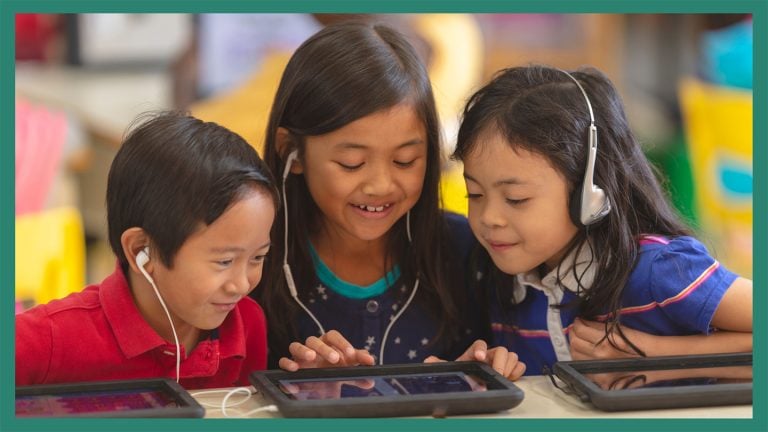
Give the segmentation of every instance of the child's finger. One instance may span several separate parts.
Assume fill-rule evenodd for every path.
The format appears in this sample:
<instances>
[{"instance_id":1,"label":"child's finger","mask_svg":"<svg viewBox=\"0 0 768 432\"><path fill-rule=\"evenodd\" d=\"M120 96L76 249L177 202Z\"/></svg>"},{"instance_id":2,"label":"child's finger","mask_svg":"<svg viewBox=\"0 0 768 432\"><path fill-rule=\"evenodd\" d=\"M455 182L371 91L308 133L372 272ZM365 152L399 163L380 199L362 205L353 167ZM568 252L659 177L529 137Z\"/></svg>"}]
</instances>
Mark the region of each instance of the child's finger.
<instances>
[{"instance_id":1,"label":"child's finger","mask_svg":"<svg viewBox=\"0 0 768 432\"><path fill-rule=\"evenodd\" d=\"M485 361L487 357L487 353L488 349L487 343L483 340L477 339L472 345L469 349L472 349L471 354L472 360Z\"/></svg>"},{"instance_id":2,"label":"child's finger","mask_svg":"<svg viewBox=\"0 0 768 432\"><path fill-rule=\"evenodd\" d=\"M504 376L510 379L514 370L514 369L519 362L518 355L514 352L508 352L504 372Z\"/></svg>"},{"instance_id":3,"label":"child's finger","mask_svg":"<svg viewBox=\"0 0 768 432\"><path fill-rule=\"evenodd\" d=\"M313 350L323 359L329 363L334 364L338 363L340 361L341 357L338 351L324 342L324 341L319 338L313 336L308 338L307 337L306 346Z\"/></svg>"},{"instance_id":4,"label":"child's finger","mask_svg":"<svg viewBox=\"0 0 768 432\"><path fill-rule=\"evenodd\" d=\"M300 366L298 363L286 357L282 357L279 361L279 367L284 370L291 372L295 372L295 371L299 370Z\"/></svg>"},{"instance_id":5,"label":"child's finger","mask_svg":"<svg viewBox=\"0 0 768 432\"><path fill-rule=\"evenodd\" d=\"M527 367L526 367L525 363L518 361L515 365L511 373L509 374L508 379L512 380L513 381L517 380L521 377L522 377L525 372Z\"/></svg>"},{"instance_id":6,"label":"child's finger","mask_svg":"<svg viewBox=\"0 0 768 432\"><path fill-rule=\"evenodd\" d=\"M476 360L484 362L487 356L487 343L483 340L478 339L460 356L455 361L469 361Z\"/></svg>"},{"instance_id":7,"label":"child's finger","mask_svg":"<svg viewBox=\"0 0 768 432\"><path fill-rule=\"evenodd\" d=\"M360 349L361 350L356 350L355 355L355 364L368 365L374 365L375 361L374 357L366 350Z\"/></svg>"},{"instance_id":8,"label":"child's finger","mask_svg":"<svg viewBox=\"0 0 768 432\"><path fill-rule=\"evenodd\" d=\"M293 358L310 362L316 360L316 352L312 349L298 342L294 342L289 345L289 352Z\"/></svg>"},{"instance_id":9,"label":"child's finger","mask_svg":"<svg viewBox=\"0 0 768 432\"><path fill-rule=\"evenodd\" d=\"M573 360L582 360L591 358L591 354L594 349L594 345L590 342L584 340L580 338L575 337L571 336L570 343L570 348L571 356Z\"/></svg>"},{"instance_id":10,"label":"child's finger","mask_svg":"<svg viewBox=\"0 0 768 432\"><path fill-rule=\"evenodd\" d=\"M505 374L507 359L509 354L506 348L502 347L497 347L488 352L489 363L493 369L504 376L508 376Z\"/></svg>"},{"instance_id":11,"label":"child's finger","mask_svg":"<svg viewBox=\"0 0 768 432\"><path fill-rule=\"evenodd\" d=\"M430 357L425 358L424 363L431 363L446 362L446 360L441 359L433 355L429 356Z\"/></svg>"},{"instance_id":12,"label":"child's finger","mask_svg":"<svg viewBox=\"0 0 768 432\"><path fill-rule=\"evenodd\" d=\"M331 330L323 335L322 339L325 343L334 348L339 352L344 354L347 359L354 359L355 355L355 349L351 343L344 338L342 334L335 330Z\"/></svg>"}]
</instances>

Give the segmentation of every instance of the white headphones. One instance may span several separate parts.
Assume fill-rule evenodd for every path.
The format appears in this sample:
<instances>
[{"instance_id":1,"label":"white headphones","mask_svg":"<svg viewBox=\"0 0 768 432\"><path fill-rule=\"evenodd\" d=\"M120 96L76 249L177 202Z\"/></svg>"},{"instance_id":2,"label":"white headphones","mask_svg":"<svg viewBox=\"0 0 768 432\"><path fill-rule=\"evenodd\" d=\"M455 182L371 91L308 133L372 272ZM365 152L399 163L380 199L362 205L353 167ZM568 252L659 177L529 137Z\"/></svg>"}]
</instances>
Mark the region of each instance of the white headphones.
<instances>
[{"instance_id":1,"label":"white headphones","mask_svg":"<svg viewBox=\"0 0 768 432\"><path fill-rule=\"evenodd\" d=\"M559 70L570 78L579 88L585 99L590 116L590 123L588 139L588 158L583 181L580 187L575 187L570 199L569 206L570 216L575 225L580 226L585 226L593 224L604 218L611 211L611 204L609 199L603 190L594 184L594 172L597 150L597 130L595 125L594 116L590 101L583 87L574 76L563 70Z\"/></svg>"},{"instance_id":2,"label":"white headphones","mask_svg":"<svg viewBox=\"0 0 768 432\"><path fill-rule=\"evenodd\" d=\"M149 247L147 246L138 252L135 258L138 267L140 271L151 285L159 301L165 312L171 327L176 347L176 380L178 383L180 376L180 346L176 330L167 307L166 306L152 277L148 273L144 267L150 261L149 251Z\"/></svg>"},{"instance_id":3,"label":"white headphones","mask_svg":"<svg viewBox=\"0 0 768 432\"><path fill-rule=\"evenodd\" d=\"M321 335L326 334L322 325L316 317L303 303L299 298L296 286L288 262L288 202L286 196L285 184L293 162L298 158L298 150L293 150L287 157L282 179L282 192L284 207L284 250L283 269L291 296L312 319L318 327ZM379 356L379 364L383 364L384 349L388 335L394 324L408 307L415 296L419 286L419 278L417 277L412 291L405 304L392 319L386 329L382 338ZM410 226L410 210L406 217L406 231L409 242L412 242Z\"/></svg>"}]
</instances>

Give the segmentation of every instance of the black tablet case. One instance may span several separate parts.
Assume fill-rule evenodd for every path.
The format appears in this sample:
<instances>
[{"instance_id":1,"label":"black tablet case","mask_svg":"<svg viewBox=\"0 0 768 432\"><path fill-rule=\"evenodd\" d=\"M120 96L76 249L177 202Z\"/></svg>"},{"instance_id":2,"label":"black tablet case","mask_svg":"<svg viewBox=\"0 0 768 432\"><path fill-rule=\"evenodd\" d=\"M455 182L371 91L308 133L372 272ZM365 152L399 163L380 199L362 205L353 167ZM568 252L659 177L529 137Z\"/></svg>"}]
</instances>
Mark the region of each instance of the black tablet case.
<instances>
[{"instance_id":1,"label":"black tablet case","mask_svg":"<svg viewBox=\"0 0 768 432\"><path fill-rule=\"evenodd\" d=\"M186 417L203 417L205 412L204 408L182 387L175 381L163 378L150 379L124 380L93 382L84 382L26 386L16 387L15 396L55 395L73 393L100 392L114 390L147 390L162 391L177 403L179 407L143 409L120 411L109 411L69 414L63 417L94 417L98 418L113 417L169 418Z\"/></svg>"},{"instance_id":2,"label":"black tablet case","mask_svg":"<svg viewBox=\"0 0 768 432\"><path fill-rule=\"evenodd\" d=\"M604 390L584 375L590 373L624 371L643 371L669 369L739 366L752 366L752 353L728 353L722 354L654 357L627 359L557 362L554 366L554 373L584 401L590 402L597 408L604 411L615 411L661 409L710 406L739 405L752 404L752 382L703 385L688 385L672 387L652 387L617 390Z\"/></svg>"},{"instance_id":3,"label":"black tablet case","mask_svg":"<svg viewBox=\"0 0 768 432\"><path fill-rule=\"evenodd\" d=\"M439 417L457 415L496 412L510 409L520 404L524 397L523 391L485 364L477 362L445 362L441 363L306 369L294 372L276 370L253 372L250 377L251 381L256 388L275 403L284 417L321 417L325 418L358 417L429 416ZM416 395L382 396L362 398L316 400L295 400L288 397L280 390L277 383L281 380L299 380L304 379L385 376L415 374L443 373L444 372L462 372L475 375L487 381L489 391L477 392L462 392Z\"/></svg>"}]
</instances>

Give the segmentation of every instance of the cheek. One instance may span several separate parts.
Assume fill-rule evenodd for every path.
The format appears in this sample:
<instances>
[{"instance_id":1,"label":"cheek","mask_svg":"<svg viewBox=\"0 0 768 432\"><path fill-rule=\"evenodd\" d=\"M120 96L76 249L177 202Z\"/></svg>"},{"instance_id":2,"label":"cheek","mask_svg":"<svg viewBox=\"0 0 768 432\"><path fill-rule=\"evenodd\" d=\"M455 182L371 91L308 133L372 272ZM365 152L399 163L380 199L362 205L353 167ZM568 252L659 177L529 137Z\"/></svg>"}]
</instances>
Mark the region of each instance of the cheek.
<instances>
[{"instance_id":1,"label":"cheek","mask_svg":"<svg viewBox=\"0 0 768 432\"><path fill-rule=\"evenodd\" d=\"M564 248L577 232L577 228L573 224L567 214L551 214L547 217L543 217L531 222L536 225L529 232L535 234L527 239L530 246L547 255L552 255Z\"/></svg>"},{"instance_id":2,"label":"cheek","mask_svg":"<svg viewBox=\"0 0 768 432\"><path fill-rule=\"evenodd\" d=\"M251 286L251 290L257 286L260 282L262 278L263 274L263 269L264 267L263 264L249 271L248 279Z\"/></svg>"},{"instance_id":3,"label":"cheek","mask_svg":"<svg viewBox=\"0 0 768 432\"><path fill-rule=\"evenodd\" d=\"M403 187L407 192L409 196L413 196L417 200L422 192L424 187L425 177L425 168L420 170L412 170L414 171L403 175L401 178L401 184L403 184Z\"/></svg>"}]
</instances>

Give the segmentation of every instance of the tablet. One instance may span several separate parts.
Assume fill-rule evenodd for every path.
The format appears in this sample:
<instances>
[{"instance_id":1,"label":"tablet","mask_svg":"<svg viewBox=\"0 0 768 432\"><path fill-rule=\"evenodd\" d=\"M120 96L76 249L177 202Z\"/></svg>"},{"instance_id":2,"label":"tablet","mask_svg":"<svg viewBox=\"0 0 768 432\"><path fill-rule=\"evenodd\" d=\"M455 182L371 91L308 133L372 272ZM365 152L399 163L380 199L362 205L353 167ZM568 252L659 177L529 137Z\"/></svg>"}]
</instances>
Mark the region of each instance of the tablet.
<instances>
[{"instance_id":1,"label":"tablet","mask_svg":"<svg viewBox=\"0 0 768 432\"><path fill-rule=\"evenodd\" d=\"M571 390L584 401L592 403L596 408L606 411L634 410L752 404L752 353L728 353L722 354L652 357L629 359L557 362L554 366L554 372L566 385L566 391Z\"/></svg>"},{"instance_id":2,"label":"tablet","mask_svg":"<svg viewBox=\"0 0 768 432\"><path fill-rule=\"evenodd\" d=\"M17 417L204 417L204 408L196 402L186 390L173 380L159 378L152 379L73 383L16 387L15 400L15 412Z\"/></svg>"},{"instance_id":3,"label":"tablet","mask_svg":"<svg viewBox=\"0 0 768 432\"><path fill-rule=\"evenodd\" d=\"M522 402L524 395L521 390L486 364L475 362L445 362L441 363L307 369L291 372L276 370L254 372L249 376L253 385L275 404L284 417L347 417L442 416L495 412L511 409Z\"/></svg>"}]
</instances>

